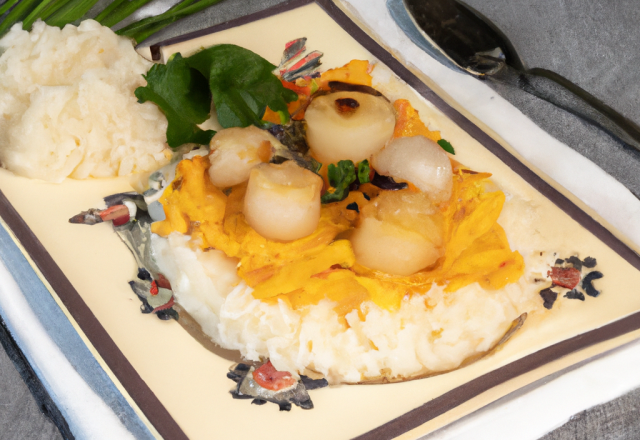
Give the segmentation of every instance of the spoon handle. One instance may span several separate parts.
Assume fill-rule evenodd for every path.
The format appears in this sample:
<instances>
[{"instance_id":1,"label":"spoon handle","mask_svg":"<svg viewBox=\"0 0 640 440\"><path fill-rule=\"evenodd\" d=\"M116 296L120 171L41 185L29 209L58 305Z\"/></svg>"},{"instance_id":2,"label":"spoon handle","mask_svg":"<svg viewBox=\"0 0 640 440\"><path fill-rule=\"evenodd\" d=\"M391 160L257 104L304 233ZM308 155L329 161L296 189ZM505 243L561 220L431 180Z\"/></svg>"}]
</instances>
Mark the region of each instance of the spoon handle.
<instances>
[{"instance_id":1,"label":"spoon handle","mask_svg":"<svg viewBox=\"0 0 640 440\"><path fill-rule=\"evenodd\" d=\"M590 94L559 75L542 69L520 70L506 64L505 60L493 58L486 53L475 53L474 62L464 67L457 64L451 56L437 44L422 30L408 10L404 0L387 0L387 7L393 19L405 34L419 47L437 61L455 71L464 72L485 80L509 85L546 101L566 111L579 117L585 122L598 128L606 133L640 161L640 127L612 109ZM489 66L493 64L495 68L478 71L477 66L484 64Z\"/></svg>"},{"instance_id":2,"label":"spoon handle","mask_svg":"<svg viewBox=\"0 0 640 440\"><path fill-rule=\"evenodd\" d=\"M510 85L548 102L566 111L579 117L588 123L602 130L619 142L625 149L630 151L640 159L640 128L635 124L587 92L559 75L552 72L540 69L535 69L524 72L506 65L492 76L483 76L486 80Z\"/></svg>"}]
</instances>

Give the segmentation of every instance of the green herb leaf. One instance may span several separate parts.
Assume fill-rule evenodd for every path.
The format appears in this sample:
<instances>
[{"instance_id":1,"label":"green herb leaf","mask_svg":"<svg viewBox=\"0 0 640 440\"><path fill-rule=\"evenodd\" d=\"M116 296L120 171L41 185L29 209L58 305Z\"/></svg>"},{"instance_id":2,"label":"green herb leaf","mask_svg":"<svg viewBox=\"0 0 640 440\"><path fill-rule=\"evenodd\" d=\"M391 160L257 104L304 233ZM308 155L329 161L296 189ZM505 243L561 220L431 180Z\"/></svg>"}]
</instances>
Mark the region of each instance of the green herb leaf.
<instances>
[{"instance_id":1,"label":"green herb leaf","mask_svg":"<svg viewBox=\"0 0 640 440\"><path fill-rule=\"evenodd\" d=\"M44 11L49 8L54 0L42 0L30 13L23 21L23 30L30 30L34 22L41 16Z\"/></svg>"},{"instance_id":2,"label":"green herb leaf","mask_svg":"<svg viewBox=\"0 0 640 440\"><path fill-rule=\"evenodd\" d=\"M192 56L187 59L188 65L196 69L208 79L219 122L223 128L236 127L245 127L250 125L263 126L262 118L267 106L275 112L281 112L288 117L287 103L297 99L296 93L283 87L281 82L272 72L276 67L258 55L248 50L235 45L223 44L206 49Z\"/></svg>"},{"instance_id":3,"label":"green herb leaf","mask_svg":"<svg viewBox=\"0 0 640 440\"><path fill-rule=\"evenodd\" d=\"M368 160L365 159L358 164L358 181L362 184L364 184L370 182L369 175L370 177L370 168Z\"/></svg>"},{"instance_id":4,"label":"green herb leaf","mask_svg":"<svg viewBox=\"0 0 640 440\"><path fill-rule=\"evenodd\" d=\"M140 103L151 101L157 104L166 116L168 121L167 136L167 141L170 147L175 148L186 143L208 144L215 132L211 130L203 131L197 125L208 119L211 105L211 97L206 80L201 74L187 65L186 60L178 53L171 57L166 65L154 64L145 77L148 86L136 88L135 94Z\"/></svg>"},{"instance_id":5,"label":"green herb leaf","mask_svg":"<svg viewBox=\"0 0 640 440\"><path fill-rule=\"evenodd\" d=\"M82 18L96 4L98 0L72 0L68 2L54 13L49 16L46 21L47 25L56 26L62 28L67 24L72 23Z\"/></svg>"},{"instance_id":6,"label":"green herb leaf","mask_svg":"<svg viewBox=\"0 0 640 440\"><path fill-rule=\"evenodd\" d=\"M55 0L50 4L40 13L39 18L49 24L47 20L63 7L69 3L76 0Z\"/></svg>"},{"instance_id":7,"label":"green herb leaf","mask_svg":"<svg viewBox=\"0 0 640 440\"><path fill-rule=\"evenodd\" d=\"M106 8L99 13L94 19L96 21L104 25L103 19L104 20L117 9L121 7L122 3L123 3L127 0L114 0L108 4Z\"/></svg>"},{"instance_id":8,"label":"green herb leaf","mask_svg":"<svg viewBox=\"0 0 640 440\"><path fill-rule=\"evenodd\" d=\"M5 34L15 23L21 21L30 14L33 9L36 8L38 4L38 0L22 0L15 5L11 10L6 16L0 24L0 36ZM13 2L8 2L8 4L13 5L16 3Z\"/></svg>"},{"instance_id":9,"label":"green herb leaf","mask_svg":"<svg viewBox=\"0 0 640 440\"><path fill-rule=\"evenodd\" d=\"M345 199L349 193L349 187L356 179L356 172L354 163L350 160L340 160L337 165L331 164L328 165L328 177L329 183L333 188L333 192L326 192L321 198L321 202L325 204L328 203L337 202Z\"/></svg>"},{"instance_id":10,"label":"green herb leaf","mask_svg":"<svg viewBox=\"0 0 640 440\"><path fill-rule=\"evenodd\" d=\"M437 141L438 145L439 145L447 152L451 154L455 154L455 152L453 146L449 142L444 139L441 139Z\"/></svg>"},{"instance_id":11,"label":"green herb leaf","mask_svg":"<svg viewBox=\"0 0 640 440\"><path fill-rule=\"evenodd\" d=\"M5 3L0 6L0 15L4 14L16 4L20 0L7 0Z\"/></svg>"}]
</instances>

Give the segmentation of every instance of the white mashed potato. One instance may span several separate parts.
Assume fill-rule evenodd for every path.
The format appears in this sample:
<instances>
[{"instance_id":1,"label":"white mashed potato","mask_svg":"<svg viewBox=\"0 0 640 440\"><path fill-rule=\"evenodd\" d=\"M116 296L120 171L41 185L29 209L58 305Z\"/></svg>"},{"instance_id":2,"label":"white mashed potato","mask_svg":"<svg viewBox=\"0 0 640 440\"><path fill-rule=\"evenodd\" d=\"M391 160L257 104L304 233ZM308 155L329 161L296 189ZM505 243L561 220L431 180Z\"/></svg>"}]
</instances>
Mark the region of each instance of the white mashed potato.
<instances>
[{"instance_id":1,"label":"white mashed potato","mask_svg":"<svg viewBox=\"0 0 640 440\"><path fill-rule=\"evenodd\" d=\"M136 53L130 40L117 36L114 32L89 19L78 26L67 25L62 29L48 26L40 21L35 23L31 32L23 31L17 23L0 43L0 162L6 168L22 176L58 182L69 176L78 179L117 176L157 169L168 161L166 137L167 120L153 103L138 104L133 91L146 83L142 76L152 65Z\"/></svg>"},{"instance_id":2,"label":"white mashed potato","mask_svg":"<svg viewBox=\"0 0 640 440\"><path fill-rule=\"evenodd\" d=\"M204 252L190 249L188 237L174 232L167 239L154 235L151 243L159 270L170 280L176 298L182 307L200 323L204 332L215 342L225 348L239 350L248 361L268 357L278 370L302 373L307 368L320 372L332 383L361 381L365 378L375 378L384 373L406 377L429 372L446 371L457 367L468 357L488 350L504 335L513 320L523 313L540 310L542 306L534 278L543 278L554 258L553 254L519 250L525 258L526 267L524 276L517 282L496 291L486 291L475 283L452 293L443 293L442 287L435 286L424 296L406 297L398 311L391 313L370 302L363 304L364 322L355 310L347 315L348 328L342 324L333 309L334 304L327 300L305 310L292 310L286 303L270 304L253 298L251 289L236 274L236 260L228 258L220 251ZM511 223L510 235L523 244L529 242L527 225ZM508 216L511 206L517 211L522 205L506 203L505 210Z\"/></svg>"}]
</instances>

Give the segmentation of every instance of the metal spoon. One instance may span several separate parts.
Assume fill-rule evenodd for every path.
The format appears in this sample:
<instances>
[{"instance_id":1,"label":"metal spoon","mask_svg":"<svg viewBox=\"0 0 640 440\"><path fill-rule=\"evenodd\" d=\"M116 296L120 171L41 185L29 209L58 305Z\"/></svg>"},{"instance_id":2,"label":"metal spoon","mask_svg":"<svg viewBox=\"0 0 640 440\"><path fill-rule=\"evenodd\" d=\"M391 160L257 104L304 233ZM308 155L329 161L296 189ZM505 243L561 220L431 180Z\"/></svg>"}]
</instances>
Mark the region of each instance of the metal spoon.
<instances>
[{"instance_id":1,"label":"metal spoon","mask_svg":"<svg viewBox=\"0 0 640 440\"><path fill-rule=\"evenodd\" d=\"M502 33L478 12L456 0L387 0L387 6L394 20L413 42L440 62L452 69L466 72L475 76L510 85L531 94L579 117L588 123L601 129L617 141L627 150L640 159L640 127L611 108L595 97L556 73L542 69L525 69L513 46Z\"/></svg>"}]
</instances>

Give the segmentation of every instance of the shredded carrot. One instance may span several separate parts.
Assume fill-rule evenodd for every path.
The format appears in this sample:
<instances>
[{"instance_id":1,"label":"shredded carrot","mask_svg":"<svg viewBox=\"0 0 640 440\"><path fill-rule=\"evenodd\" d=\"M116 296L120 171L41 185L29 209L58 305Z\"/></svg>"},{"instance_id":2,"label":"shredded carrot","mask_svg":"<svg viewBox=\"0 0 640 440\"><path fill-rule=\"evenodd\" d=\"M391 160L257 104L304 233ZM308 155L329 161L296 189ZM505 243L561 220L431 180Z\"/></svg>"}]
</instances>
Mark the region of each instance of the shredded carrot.
<instances>
[{"instance_id":1,"label":"shredded carrot","mask_svg":"<svg viewBox=\"0 0 640 440\"><path fill-rule=\"evenodd\" d=\"M396 123L394 131L393 138L410 137L422 135L436 142L441 139L440 132L438 131L432 131L427 128L420 118L418 111L414 109L409 101L404 99L399 99L394 102L394 108L396 111Z\"/></svg>"}]
</instances>

